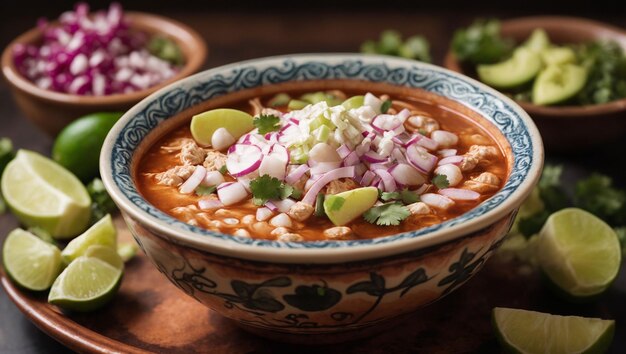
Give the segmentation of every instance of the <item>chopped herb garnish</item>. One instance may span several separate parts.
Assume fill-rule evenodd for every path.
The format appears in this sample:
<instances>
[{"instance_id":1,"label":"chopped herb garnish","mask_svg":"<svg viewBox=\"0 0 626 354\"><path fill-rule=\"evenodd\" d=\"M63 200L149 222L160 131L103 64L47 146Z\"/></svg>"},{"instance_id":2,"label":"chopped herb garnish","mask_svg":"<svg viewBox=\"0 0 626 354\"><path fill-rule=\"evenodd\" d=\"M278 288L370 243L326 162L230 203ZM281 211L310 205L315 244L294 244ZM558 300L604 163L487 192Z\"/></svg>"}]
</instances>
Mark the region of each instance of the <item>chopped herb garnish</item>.
<instances>
[{"instance_id":1,"label":"chopped herb garnish","mask_svg":"<svg viewBox=\"0 0 626 354\"><path fill-rule=\"evenodd\" d=\"M320 217L325 217L326 215L325 211L323 206L325 198L325 194L319 193L316 198L315 209L315 216Z\"/></svg>"},{"instance_id":2,"label":"chopped herb garnish","mask_svg":"<svg viewBox=\"0 0 626 354\"><path fill-rule=\"evenodd\" d=\"M384 101L381 106L381 111L383 114L387 113L387 111L391 108L392 102L390 99L388 99Z\"/></svg>"},{"instance_id":3,"label":"chopped herb garnish","mask_svg":"<svg viewBox=\"0 0 626 354\"><path fill-rule=\"evenodd\" d=\"M616 223L621 224L626 223L626 193L613 187L613 183L612 179L606 176L598 174L593 174L588 178L577 182L575 189L575 201L577 206L594 214L609 223Z\"/></svg>"},{"instance_id":4,"label":"chopped herb garnish","mask_svg":"<svg viewBox=\"0 0 626 354\"><path fill-rule=\"evenodd\" d=\"M268 175L264 175L253 179L250 183L250 189L253 195L253 201L255 205L264 205L269 200L285 199L290 196L293 191L293 187L285 184L276 178Z\"/></svg>"},{"instance_id":5,"label":"chopped herb garnish","mask_svg":"<svg viewBox=\"0 0 626 354\"><path fill-rule=\"evenodd\" d=\"M227 172L227 168L225 164L221 166L218 170L222 175L225 175Z\"/></svg>"},{"instance_id":6,"label":"chopped herb garnish","mask_svg":"<svg viewBox=\"0 0 626 354\"><path fill-rule=\"evenodd\" d=\"M299 189L294 188L291 194L291 196L293 199L300 200L303 196L303 191Z\"/></svg>"},{"instance_id":7,"label":"chopped herb garnish","mask_svg":"<svg viewBox=\"0 0 626 354\"><path fill-rule=\"evenodd\" d=\"M271 132L276 131L280 129L280 118L274 115L263 115L263 114L255 118L253 122L254 126L258 129L259 134L265 134Z\"/></svg>"},{"instance_id":8,"label":"chopped herb garnish","mask_svg":"<svg viewBox=\"0 0 626 354\"><path fill-rule=\"evenodd\" d=\"M466 28L460 29L455 32L452 42L452 49L459 61L477 64L487 64L496 62L506 57L511 51L513 47L512 41L507 38L502 38L500 34L500 25L499 20L478 20Z\"/></svg>"},{"instance_id":9,"label":"chopped herb garnish","mask_svg":"<svg viewBox=\"0 0 626 354\"><path fill-rule=\"evenodd\" d=\"M414 203L419 201L419 195L416 193L407 189L405 189L399 192L382 192L380 197L383 201L400 200L406 205Z\"/></svg>"},{"instance_id":10,"label":"chopped herb garnish","mask_svg":"<svg viewBox=\"0 0 626 354\"><path fill-rule=\"evenodd\" d=\"M92 201L92 205L91 207L92 211L91 222L92 224L98 221L108 214L114 213L117 209L115 204L106 191L102 182L99 178L95 178L94 180L87 185L87 190L90 196Z\"/></svg>"},{"instance_id":11,"label":"chopped herb garnish","mask_svg":"<svg viewBox=\"0 0 626 354\"><path fill-rule=\"evenodd\" d=\"M432 178L431 182L439 189L444 189L449 187L449 182L446 175L438 174L437 174Z\"/></svg>"},{"instance_id":12,"label":"chopped herb garnish","mask_svg":"<svg viewBox=\"0 0 626 354\"><path fill-rule=\"evenodd\" d=\"M335 211L340 210L343 205L345 202L345 198L339 197L332 197L331 202L329 206L329 210L331 211Z\"/></svg>"},{"instance_id":13,"label":"chopped herb garnish","mask_svg":"<svg viewBox=\"0 0 626 354\"><path fill-rule=\"evenodd\" d=\"M407 218L410 214L409 208L397 202L393 202L373 207L366 211L363 215L364 219L370 223L383 226L399 225L401 221Z\"/></svg>"},{"instance_id":14,"label":"chopped herb garnish","mask_svg":"<svg viewBox=\"0 0 626 354\"><path fill-rule=\"evenodd\" d=\"M200 196L204 196L209 195L215 192L217 188L216 186L207 186L201 185L197 187L195 191L196 195Z\"/></svg>"}]
</instances>

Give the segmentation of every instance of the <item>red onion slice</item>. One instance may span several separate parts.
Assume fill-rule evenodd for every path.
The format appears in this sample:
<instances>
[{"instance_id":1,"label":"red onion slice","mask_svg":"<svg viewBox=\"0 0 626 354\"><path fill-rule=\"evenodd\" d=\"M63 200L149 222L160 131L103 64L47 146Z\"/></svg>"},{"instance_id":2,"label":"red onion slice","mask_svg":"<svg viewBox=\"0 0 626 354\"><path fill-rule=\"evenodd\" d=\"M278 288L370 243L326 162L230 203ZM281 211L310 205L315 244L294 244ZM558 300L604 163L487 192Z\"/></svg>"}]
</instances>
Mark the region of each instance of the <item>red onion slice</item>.
<instances>
[{"instance_id":1,"label":"red onion slice","mask_svg":"<svg viewBox=\"0 0 626 354\"><path fill-rule=\"evenodd\" d=\"M347 145L343 144L336 150L340 157L341 158L343 159L347 156L352 152L350 149Z\"/></svg>"},{"instance_id":2,"label":"red onion slice","mask_svg":"<svg viewBox=\"0 0 626 354\"><path fill-rule=\"evenodd\" d=\"M288 184L293 184L300 180L305 173L310 169L308 165L304 164L300 165L291 172L286 176L285 181Z\"/></svg>"},{"instance_id":3,"label":"red onion slice","mask_svg":"<svg viewBox=\"0 0 626 354\"><path fill-rule=\"evenodd\" d=\"M455 188L447 188L439 190L440 194L449 198L453 200L464 201L474 201L480 199L480 194L474 191L465 189Z\"/></svg>"},{"instance_id":4,"label":"red onion slice","mask_svg":"<svg viewBox=\"0 0 626 354\"><path fill-rule=\"evenodd\" d=\"M464 158L463 156L453 155L455 156L450 156L443 158L442 159L438 161L438 165L452 164L457 165L461 164L463 162Z\"/></svg>"},{"instance_id":5,"label":"red onion slice","mask_svg":"<svg viewBox=\"0 0 626 354\"><path fill-rule=\"evenodd\" d=\"M206 173L206 169L202 166L197 166L192 174L180 187L179 192L183 194L189 194L193 192L200 185L204 178Z\"/></svg>"},{"instance_id":6,"label":"red onion slice","mask_svg":"<svg viewBox=\"0 0 626 354\"><path fill-rule=\"evenodd\" d=\"M420 196L420 200L429 206L441 209L447 209L453 206L456 203L448 197L439 194L431 193L425 193Z\"/></svg>"},{"instance_id":7,"label":"red onion slice","mask_svg":"<svg viewBox=\"0 0 626 354\"><path fill-rule=\"evenodd\" d=\"M438 155L442 157L448 157L457 155L457 149L442 149L438 151L437 150Z\"/></svg>"},{"instance_id":8,"label":"red onion slice","mask_svg":"<svg viewBox=\"0 0 626 354\"><path fill-rule=\"evenodd\" d=\"M260 148L254 145L236 144L229 149L229 154L226 162L226 166L230 174L235 177L243 176L256 170L259 168L263 156Z\"/></svg>"},{"instance_id":9,"label":"red onion slice","mask_svg":"<svg viewBox=\"0 0 626 354\"><path fill-rule=\"evenodd\" d=\"M264 204L266 208L273 212L277 212L278 211L278 207L275 205L273 201L268 201Z\"/></svg>"},{"instance_id":10,"label":"red onion slice","mask_svg":"<svg viewBox=\"0 0 626 354\"><path fill-rule=\"evenodd\" d=\"M288 198L287 198L283 200L273 200L272 202L276 207L279 212L283 213L287 213L294 204L296 204L296 201L292 199Z\"/></svg>"},{"instance_id":11,"label":"red onion slice","mask_svg":"<svg viewBox=\"0 0 626 354\"><path fill-rule=\"evenodd\" d=\"M364 161L371 163L381 163L387 161L387 158L382 156L379 154L375 152L370 150L370 151L365 152L361 158Z\"/></svg>"},{"instance_id":12,"label":"red onion slice","mask_svg":"<svg viewBox=\"0 0 626 354\"><path fill-rule=\"evenodd\" d=\"M378 169L373 171L381 178L381 179L384 186L384 190L388 192L392 192L396 191L397 188L394 177L386 170L384 169Z\"/></svg>"},{"instance_id":13,"label":"red onion slice","mask_svg":"<svg viewBox=\"0 0 626 354\"><path fill-rule=\"evenodd\" d=\"M438 146L437 142L431 139L420 134L416 134L407 144L407 147L413 144L416 144L425 148L432 151L437 150Z\"/></svg>"},{"instance_id":14,"label":"red onion slice","mask_svg":"<svg viewBox=\"0 0 626 354\"><path fill-rule=\"evenodd\" d=\"M421 185L425 182L425 178L413 167L409 165L404 163L400 163L392 169L390 169L390 173L396 181L396 182L404 185L413 186Z\"/></svg>"},{"instance_id":15,"label":"red onion slice","mask_svg":"<svg viewBox=\"0 0 626 354\"><path fill-rule=\"evenodd\" d=\"M336 169L332 171L326 173L313 183L311 187L307 192L302 201L303 202L310 205L314 205L317 195L324 186L334 180L342 178L353 178L355 169L353 166Z\"/></svg>"},{"instance_id":16,"label":"red onion slice","mask_svg":"<svg viewBox=\"0 0 626 354\"><path fill-rule=\"evenodd\" d=\"M407 147L407 160L415 167L421 172L425 174L429 174L435 166L437 162L437 157L429 153L423 148L414 144L412 144Z\"/></svg>"},{"instance_id":17,"label":"red onion slice","mask_svg":"<svg viewBox=\"0 0 626 354\"><path fill-rule=\"evenodd\" d=\"M344 158L343 162L343 166L353 166L359 164L360 160L358 154L357 155L356 151L352 151Z\"/></svg>"},{"instance_id":18,"label":"red onion slice","mask_svg":"<svg viewBox=\"0 0 626 354\"><path fill-rule=\"evenodd\" d=\"M217 189L217 193L220 200L225 206L232 205L237 203L247 198L248 192L241 183L235 182L230 182L228 183L224 183L219 185Z\"/></svg>"},{"instance_id":19,"label":"red onion slice","mask_svg":"<svg viewBox=\"0 0 626 354\"><path fill-rule=\"evenodd\" d=\"M365 186L369 186L374 178L376 176L374 172L368 170L364 173L360 182L361 185Z\"/></svg>"},{"instance_id":20,"label":"red onion slice","mask_svg":"<svg viewBox=\"0 0 626 354\"><path fill-rule=\"evenodd\" d=\"M409 110L405 108L406 109L401 110L396 116L403 124L410 116L411 115Z\"/></svg>"},{"instance_id":21,"label":"red onion slice","mask_svg":"<svg viewBox=\"0 0 626 354\"><path fill-rule=\"evenodd\" d=\"M376 116L371 123L371 125L377 132L382 133L386 131L393 131L397 135L404 132L404 128L403 123L400 119L397 118L393 115L385 114L381 114Z\"/></svg>"}]
</instances>

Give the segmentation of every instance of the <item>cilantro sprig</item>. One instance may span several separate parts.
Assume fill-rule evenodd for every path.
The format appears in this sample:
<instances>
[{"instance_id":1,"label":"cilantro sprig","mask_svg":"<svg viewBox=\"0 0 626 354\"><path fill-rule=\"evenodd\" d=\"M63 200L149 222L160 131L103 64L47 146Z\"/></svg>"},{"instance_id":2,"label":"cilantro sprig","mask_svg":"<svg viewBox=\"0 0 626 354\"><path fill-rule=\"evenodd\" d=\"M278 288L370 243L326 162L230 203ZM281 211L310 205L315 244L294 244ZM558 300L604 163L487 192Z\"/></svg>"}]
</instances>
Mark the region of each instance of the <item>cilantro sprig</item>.
<instances>
[{"instance_id":1,"label":"cilantro sprig","mask_svg":"<svg viewBox=\"0 0 626 354\"><path fill-rule=\"evenodd\" d=\"M269 200L286 199L293 193L294 189L293 187L280 181L279 179L267 175L263 175L254 179L250 183L250 189L253 195L253 203L258 206L263 205Z\"/></svg>"},{"instance_id":2,"label":"cilantro sprig","mask_svg":"<svg viewBox=\"0 0 626 354\"><path fill-rule=\"evenodd\" d=\"M407 205L418 202L420 200L418 194L405 188L401 191L397 192L382 192L380 196L381 200L386 202L394 200L398 200Z\"/></svg>"},{"instance_id":3,"label":"cilantro sprig","mask_svg":"<svg viewBox=\"0 0 626 354\"><path fill-rule=\"evenodd\" d=\"M364 218L367 222L378 225L383 226L399 225L401 221L407 218L410 214L409 209L405 206L398 202L393 202L373 207L366 211L363 215Z\"/></svg>"},{"instance_id":4,"label":"cilantro sprig","mask_svg":"<svg viewBox=\"0 0 626 354\"><path fill-rule=\"evenodd\" d=\"M438 174L437 174L432 178L431 182L439 189L444 189L449 187L449 182L446 175Z\"/></svg>"},{"instance_id":5,"label":"cilantro sprig","mask_svg":"<svg viewBox=\"0 0 626 354\"><path fill-rule=\"evenodd\" d=\"M281 126L280 123L280 118L275 115L263 115L263 114L258 117L256 117L253 121L254 126L258 129L259 134L264 134L275 131L279 130Z\"/></svg>"}]
</instances>

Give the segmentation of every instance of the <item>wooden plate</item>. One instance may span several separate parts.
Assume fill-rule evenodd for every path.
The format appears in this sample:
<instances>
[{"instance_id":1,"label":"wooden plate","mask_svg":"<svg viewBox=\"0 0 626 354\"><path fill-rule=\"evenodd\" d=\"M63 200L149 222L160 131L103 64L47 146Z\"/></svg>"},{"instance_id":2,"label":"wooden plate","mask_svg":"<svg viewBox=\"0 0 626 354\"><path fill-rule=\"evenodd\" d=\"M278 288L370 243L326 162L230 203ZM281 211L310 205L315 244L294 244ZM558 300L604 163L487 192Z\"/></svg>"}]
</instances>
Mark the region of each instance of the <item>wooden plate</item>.
<instances>
[{"instance_id":1,"label":"wooden plate","mask_svg":"<svg viewBox=\"0 0 626 354\"><path fill-rule=\"evenodd\" d=\"M232 322L220 316L181 292L156 270L144 255L140 255L127 264L123 282L119 293L111 303L96 312L85 314L66 314L46 302L46 294L36 294L19 289L0 271L1 282L8 295L23 313L45 332L73 350L82 353L148 353L152 352L183 353L274 353L302 351L333 353L379 353L426 352L431 353L498 352L498 346L493 336L490 323L491 309L496 306L509 306L526 308L540 290L537 275L526 268L496 259L488 262L485 269L463 287L448 297L408 317L396 328L369 339L324 347L305 348L271 341L243 331ZM122 239L130 240L131 236L121 221L117 220Z\"/></svg>"}]
</instances>

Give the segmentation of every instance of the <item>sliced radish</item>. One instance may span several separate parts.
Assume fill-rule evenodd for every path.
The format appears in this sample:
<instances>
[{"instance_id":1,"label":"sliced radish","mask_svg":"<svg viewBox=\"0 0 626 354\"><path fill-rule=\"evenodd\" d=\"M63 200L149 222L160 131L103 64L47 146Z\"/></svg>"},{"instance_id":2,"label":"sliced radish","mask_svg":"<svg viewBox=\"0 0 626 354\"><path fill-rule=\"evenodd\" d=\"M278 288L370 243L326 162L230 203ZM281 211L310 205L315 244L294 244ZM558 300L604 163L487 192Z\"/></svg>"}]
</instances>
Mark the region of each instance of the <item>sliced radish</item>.
<instances>
[{"instance_id":1,"label":"sliced radish","mask_svg":"<svg viewBox=\"0 0 626 354\"><path fill-rule=\"evenodd\" d=\"M236 144L229 149L229 154L226 162L226 166L230 174L235 177L246 175L258 169L261 164L261 161L263 156L260 148L254 145Z\"/></svg>"},{"instance_id":2,"label":"sliced radish","mask_svg":"<svg viewBox=\"0 0 626 354\"><path fill-rule=\"evenodd\" d=\"M223 150L228 148L236 142L236 140L228 130L222 127L220 127L214 132L211 138L211 143L212 147L216 150Z\"/></svg>"},{"instance_id":3,"label":"sliced radish","mask_svg":"<svg viewBox=\"0 0 626 354\"><path fill-rule=\"evenodd\" d=\"M202 182L203 185L208 186L216 186L220 184L225 182L225 180L222 174L218 171L208 171L205 176Z\"/></svg>"},{"instance_id":4,"label":"sliced radish","mask_svg":"<svg viewBox=\"0 0 626 354\"><path fill-rule=\"evenodd\" d=\"M408 164L400 163L389 171L396 181L396 182L404 185L413 186L422 185L425 181L425 177L420 174L416 169Z\"/></svg>"},{"instance_id":5,"label":"sliced radish","mask_svg":"<svg viewBox=\"0 0 626 354\"><path fill-rule=\"evenodd\" d=\"M220 184L217 188L217 193L220 200L225 206L232 205L239 202L243 200L248 196L248 192L241 183L237 182L229 182Z\"/></svg>"},{"instance_id":6,"label":"sliced radish","mask_svg":"<svg viewBox=\"0 0 626 354\"><path fill-rule=\"evenodd\" d=\"M451 199L443 195L432 193L425 193L420 196L420 200L429 206L441 209L447 209L453 206L456 203Z\"/></svg>"},{"instance_id":7,"label":"sliced radish","mask_svg":"<svg viewBox=\"0 0 626 354\"><path fill-rule=\"evenodd\" d=\"M189 194L193 192L202 182L206 174L206 169L202 166L197 166L192 174L180 187L179 192L183 194Z\"/></svg>"},{"instance_id":8,"label":"sliced radish","mask_svg":"<svg viewBox=\"0 0 626 354\"><path fill-rule=\"evenodd\" d=\"M439 190L440 194L449 198L453 200L464 201L474 201L480 199L480 194L474 191L465 189L455 188L447 188Z\"/></svg>"},{"instance_id":9,"label":"sliced radish","mask_svg":"<svg viewBox=\"0 0 626 354\"><path fill-rule=\"evenodd\" d=\"M407 156L407 160L422 173L428 174L432 171L435 166L437 162L437 157L429 153L423 148L414 144L412 144L407 147L406 152Z\"/></svg>"}]
</instances>

